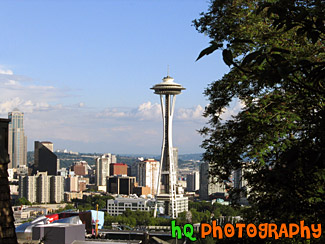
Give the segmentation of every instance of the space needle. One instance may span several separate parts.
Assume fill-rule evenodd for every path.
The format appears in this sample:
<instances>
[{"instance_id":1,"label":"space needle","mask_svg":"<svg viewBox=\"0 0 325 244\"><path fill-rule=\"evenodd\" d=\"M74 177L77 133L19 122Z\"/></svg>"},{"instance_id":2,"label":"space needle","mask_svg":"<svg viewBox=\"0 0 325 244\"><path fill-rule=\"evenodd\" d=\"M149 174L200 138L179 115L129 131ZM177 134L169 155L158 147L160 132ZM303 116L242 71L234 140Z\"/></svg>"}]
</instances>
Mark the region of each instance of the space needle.
<instances>
[{"instance_id":1,"label":"space needle","mask_svg":"<svg viewBox=\"0 0 325 244\"><path fill-rule=\"evenodd\" d=\"M155 218L157 215L157 203L160 203L164 210L164 214L169 216L172 218L176 218L180 212L187 211L188 209L188 198L177 192L177 181L175 159L173 154L172 133L172 123L176 98L176 95L181 94L181 91L186 89L182 85L175 83L173 78L167 75L162 82L153 86L154 93L160 95L161 107L163 123L163 136L160 165L158 177L158 182L156 200L156 204L154 214Z\"/></svg>"}]
</instances>

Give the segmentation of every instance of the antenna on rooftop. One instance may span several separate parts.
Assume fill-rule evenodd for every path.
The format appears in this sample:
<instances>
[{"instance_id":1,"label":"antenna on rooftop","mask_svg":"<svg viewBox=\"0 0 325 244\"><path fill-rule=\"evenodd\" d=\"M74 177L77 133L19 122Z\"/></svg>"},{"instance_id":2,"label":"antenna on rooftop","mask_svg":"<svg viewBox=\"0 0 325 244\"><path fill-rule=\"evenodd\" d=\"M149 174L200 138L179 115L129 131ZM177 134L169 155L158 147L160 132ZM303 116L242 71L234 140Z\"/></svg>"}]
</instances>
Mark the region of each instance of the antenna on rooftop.
<instances>
[{"instance_id":1,"label":"antenna on rooftop","mask_svg":"<svg viewBox=\"0 0 325 244\"><path fill-rule=\"evenodd\" d=\"M167 77L169 77L169 65L167 65Z\"/></svg>"}]
</instances>

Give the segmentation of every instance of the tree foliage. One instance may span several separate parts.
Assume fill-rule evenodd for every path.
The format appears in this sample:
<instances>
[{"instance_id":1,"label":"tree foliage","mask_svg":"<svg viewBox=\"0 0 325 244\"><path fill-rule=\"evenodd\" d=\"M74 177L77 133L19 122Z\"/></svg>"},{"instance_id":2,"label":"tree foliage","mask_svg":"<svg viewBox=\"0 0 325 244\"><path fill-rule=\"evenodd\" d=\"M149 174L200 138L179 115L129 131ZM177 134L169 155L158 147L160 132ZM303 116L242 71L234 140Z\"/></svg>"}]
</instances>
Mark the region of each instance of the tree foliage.
<instances>
[{"instance_id":1,"label":"tree foliage","mask_svg":"<svg viewBox=\"0 0 325 244\"><path fill-rule=\"evenodd\" d=\"M253 217L256 221L275 221L284 222L304 220L315 223L325 222L325 89L324 30L325 2L316 0L305 1L295 0L282 1L272 0L213 0L207 13L202 13L200 18L194 21L194 25L199 32L208 35L211 39L210 46L201 52L198 59L220 49L225 63L230 67L230 71L219 80L211 83L205 92L211 102L205 111L205 116L209 118L209 124L200 131L205 137L202 146L205 150L204 160L211 162L212 169L210 173L217 176L220 181L229 180L232 172L242 167L249 186L249 200L252 205ZM220 116L233 99L241 100L242 109L237 115L226 121L222 121Z\"/></svg>"},{"instance_id":2,"label":"tree foliage","mask_svg":"<svg viewBox=\"0 0 325 244\"><path fill-rule=\"evenodd\" d=\"M109 195L94 195L92 196L87 196L83 199L74 199L72 200L80 211L92 210L96 210L98 204L99 211L101 209L105 209L107 204L107 200L112 199L114 199L115 198Z\"/></svg>"},{"instance_id":3,"label":"tree foliage","mask_svg":"<svg viewBox=\"0 0 325 244\"><path fill-rule=\"evenodd\" d=\"M20 197L22 198L18 198L15 203L16 207L18 205L31 205L33 204L24 197Z\"/></svg>"}]
</instances>

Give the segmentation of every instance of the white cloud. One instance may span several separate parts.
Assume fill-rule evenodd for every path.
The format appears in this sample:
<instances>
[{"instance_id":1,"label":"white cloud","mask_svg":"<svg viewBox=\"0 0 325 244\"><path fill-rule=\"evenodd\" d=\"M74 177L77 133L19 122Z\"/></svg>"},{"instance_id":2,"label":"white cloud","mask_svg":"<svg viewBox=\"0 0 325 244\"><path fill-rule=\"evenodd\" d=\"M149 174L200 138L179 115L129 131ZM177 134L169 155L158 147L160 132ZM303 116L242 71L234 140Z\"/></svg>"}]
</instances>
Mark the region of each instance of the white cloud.
<instances>
[{"instance_id":1,"label":"white cloud","mask_svg":"<svg viewBox=\"0 0 325 244\"><path fill-rule=\"evenodd\" d=\"M146 120L161 120L162 115L161 110L161 105L157 103L152 103L149 101L139 105L136 109L128 108L107 108L103 111L98 113L96 116L102 118L109 118L132 119L136 119L141 121ZM176 109L174 117L178 120L204 120L204 117L202 116L204 109L200 104L192 108L180 108Z\"/></svg>"},{"instance_id":2,"label":"white cloud","mask_svg":"<svg viewBox=\"0 0 325 244\"><path fill-rule=\"evenodd\" d=\"M0 74L9 75L13 75L13 71L8 69L6 69L2 66L0 66Z\"/></svg>"},{"instance_id":3,"label":"white cloud","mask_svg":"<svg viewBox=\"0 0 325 244\"><path fill-rule=\"evenodd\" d=\"M125 112L121 111L117 108L106 108L105 110L96 114L96 117L101 118L121 118L128 117L128 114Z\"/></svg>"},{"instance_id":4,"label":"white cloud","mask_svg":"<svg viewBox=\"0 0 325 244\"><path fill-rule=\"evenodd\" d=\"M224 111L221 115L221 118L224 120L228 120L232 118L232 116L233 116L237 115L244 106L244 103L238 99L234 100L231 103Z\"/></svg>"},{"instance_id":5,"label":"white cloud","mask_svg":"<svg viewBox=\"0 0 325 244\"><path fill-rule=\"evenodd\" d=\"M152 104L149 100L148 102L144 103L139 106L138 107L136 111L134 111L134 116L139 118L141 120L155 120L161 117L161 106L157 103Z\"/></svg>"},{"instance_id":6,"label":"white cloud","mask_svg":"<svg viewBox=\"0 0 325 244\"><path fill-rule=\"evenodd\" d=\"M18 86L21 84L17 81L13 80L9 79L11 80L8 80L8 82L5 82L4 85L9 86Z\"/></svg>"},{"instance_id":7,"label":"white cloud","mask_svg":"<svg viewBox=\"0 0 325 244\"><path fill-rule=\"evenodd\" d=\"M196 107L192 108L182 108L178 109L176 116L177 119L184 120L195 120L199 119L202 120L204 119L203 115L204 109L201 105L197 105Z\"/></svg>"},{"instance_id":8,"label":"white cloud","mask_svg":"<svg viewBox=\"0 0 325 244\"><path fill-rule=\"evenodd\" d=\"M38 140L49 140L54 142L56 148L70 148L70 150L88 152L119 152L130 153L159 152L161 147L162 129L161 107L160 104L147 101L137 106L130 108L109 107L101 111L97 108L91 108L86 106L84 102L76 101L64 91L54 86L42 84L38 85L27 77L17 76L11 71L0 66L0 88L1 92L0 101L0 117L7 117L9 112L16 108L25 113L24 122L25 132L28 138L28 150L33 150L33 141ZM203 109L200 104L192 108L179 108L176 106L174 130L175 146L180 146L186 148L197 148L201 142L196 132L197 129L201 128L204 124L201 116ZM64 103L64 97L69 98L70 103ZM187 121L185 127L183 121Z\"/></svg>"},{"instance_id":9,"label":"white cloud","mask_svg":"<svg viewBox=\"0 0 325 244\"><path fill-rule=\"evenodd\" d=\"M63 92L56 88L52 86L47 86L32 84L30 78L26 77L20 76L15 75L13 71L0 66L0 88L1 92L0 101L0 116L7 116L8 112L9 112L16 108L26 113L31 113L34 111L54 109L59 109L60 107L55 104L61 96L62 97Z\"/></svg>"}]
</instances>

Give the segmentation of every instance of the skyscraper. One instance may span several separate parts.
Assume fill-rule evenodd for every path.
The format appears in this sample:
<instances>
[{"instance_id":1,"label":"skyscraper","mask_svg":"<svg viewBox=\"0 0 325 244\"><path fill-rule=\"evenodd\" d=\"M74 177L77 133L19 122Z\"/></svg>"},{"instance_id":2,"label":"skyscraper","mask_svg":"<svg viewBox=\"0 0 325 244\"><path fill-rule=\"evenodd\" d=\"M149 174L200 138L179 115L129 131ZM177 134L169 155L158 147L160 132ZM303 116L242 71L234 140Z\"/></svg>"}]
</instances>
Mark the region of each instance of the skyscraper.
<instances>
[{"instance_id":1,"label":"skyscraper","mask_svg":"<svg viewBox=\"0 0 325 244\"><path fill-rule=\"evenodd\" d=\"M246 178L243 176L245 176L245 172L244 168L239 168L233 172L234 178L234 183L233 187L238 190L240 190L239 195L237 200L239 201L238 203L242 205L248 205L248 201L247 198L249 195L250 187L248 187L248 183Z\"/></svg>"},{"instance_id":2,"label":"skyscraper","mask_svg":"<svg viewBox=\"0 0 325 244\"><path fill-rule=\"evenodd\" d=\"M224 197L226 192L224 183L218 183L216 182L216 178L210 177L209 172L210 166L208 162L205 162L200 165L200 186L199 191L200 199L204 200L208 200L212 194L217 194L220 198Z\"/></svg>"},{"instance_id":3,"label":"skyscraper","mask_svg":"<svg viewBox=\"0 0 325 244\"><path fill-rule=\"evenodd\" d=\"M148 159L138 163L138 180L139 186L145 186L150 187L150 191L152 195L155 195L157 190L158 178L160 162L153 159Z\"/></svg>"},{"instance_id":4,"label":"skyscraper","mask_svg":"<svg viewBox=\"0 0 325 244\"><path fill-rule=\"evenodd\" d=\"M46 172L39 172L33 176L19 176L19 197L24 197L31 202L44 203L60 203L64 198L64 176L48 176Z\"/></svg>"},{"instance_id":5,"label":"skyscraper","mask_svg":"<svg viewBox=\"0 0 325 244\"><path fill-rule=\"evenodd\" d=\"M59 168L57 156L53 153L53 144L54 143L45 141L43 142L35 141L34 156L34 173L35 175L37 171L42 172L47 172L49 176L50 175L57 175L57 172Z\"/></svg>"},{"instance_id":6,"label":"skyscraper","mask_svg":"<svg viewBox=\"0 0 325 244\"><path fill-rule=\"evenodd\" d=\"M190 192L196 192L194 191L199 190L199 183L200 185L199 177L199 173L198 171L194 171L193 173L187 175L186 177L187 187L187 191Z\"/></svg>"},{"instance_id":7,"label":"skyscraper","mask_svg":"<svg viewBox=\"0 0 325 244\"><path fill-rule=\"evenodd\" d=\"M27 163L27 137L25 136L23 122L24 113L19 111L16 107L13 112L9 112L7 117L11 120L9 124L8 141L8 149L10 161L9 165L9 168L16 168L20 165L26 165Z\"/></svg>"},{"instance_id":8,"label":"skyscraper","mask_svg":"<svg viewBox=\"0 0 325 244\"><path fill-rule=\"evenodd\" d=\"M163 213L173 218L176 218L180 212L187 211L187 209L183 209L183 205L187 207L188 199L182 195L176 193L176 167L172 142L172 122L174 111L176 96L181 93L181 91L186 89L179 84L175 83L173 78L167 75L167 77L164 77L162 83L157 84L153 87L154 93L160 95L161 106L163 122L163 138L160 167L158 178L158 182L156 202L162 202L164 207L165 213ZM156 214L157 208L155 208L155 216Z\"/></svg>"},{"instance_id":9,"label":"skyscraper","mask_svg":"<svg viewBox=\"0 0 325 244\"><path fill-rule=\"evenodd\" d=\"M111 153L107 153L96 159L96 186L106 186L106 177L110 176L110 165L112 162L112 155Z\"/></svg>"}]
</instances>

